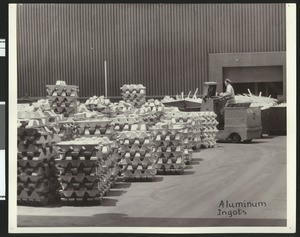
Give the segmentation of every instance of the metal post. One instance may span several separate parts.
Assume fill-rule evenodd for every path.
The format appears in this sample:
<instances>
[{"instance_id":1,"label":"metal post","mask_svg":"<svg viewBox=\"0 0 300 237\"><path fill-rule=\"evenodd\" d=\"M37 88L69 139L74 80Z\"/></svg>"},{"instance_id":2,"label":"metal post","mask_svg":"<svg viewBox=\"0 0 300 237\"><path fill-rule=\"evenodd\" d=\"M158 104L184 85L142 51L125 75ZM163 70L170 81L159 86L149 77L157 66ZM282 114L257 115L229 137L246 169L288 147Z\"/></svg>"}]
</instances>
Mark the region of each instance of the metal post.
<instances>
[{"instance_id":1,"label":"metal post","mask_svg":"<svg viewBox=\"0 0 300 237\"><path fill-rule=\"evenodd\" d=\"M105 98L107 98L107 61L104 61L104 65L105 75Z\"/></svg>"}]
</instances>

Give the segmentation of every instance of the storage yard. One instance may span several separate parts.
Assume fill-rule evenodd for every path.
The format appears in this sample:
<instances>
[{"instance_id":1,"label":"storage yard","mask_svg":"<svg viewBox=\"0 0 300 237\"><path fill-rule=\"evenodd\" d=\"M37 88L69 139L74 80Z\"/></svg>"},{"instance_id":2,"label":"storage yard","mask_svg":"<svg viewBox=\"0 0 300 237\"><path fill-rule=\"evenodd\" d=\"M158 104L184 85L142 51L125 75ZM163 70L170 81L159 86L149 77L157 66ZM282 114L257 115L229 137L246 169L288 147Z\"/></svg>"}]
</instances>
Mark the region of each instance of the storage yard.
<instances>
[{"instance_id":1,"label":"storage yard","mask_svg":"<svg viewBox=\"0 0 300 237\"><path fill-rule=\"evenodd\" d=\"M84 103L78 102L78 87L59 81L54 85L47 85L48 99L39 101L30 105L20 105L18 109L18 198L18 226L158 226L162 227L177 226L191 226L230 225L230 219L243 218L234 225L259 225L284 226L286 222L286 136L262 138L260 125L260 136L244 140L249 142L227 140L234 143L217 143L217 134L223 131L216 129L219 123L217 113L210 111L184 112L173 106L166 107L159 100L145 99L146 88L141 85L124 85L121 89L124 100L113 103L103 97L89 99ZM239 113L245 110L252 111L243 127L230 127L225 115L225 129L246 129L246 136L253 136L253 129L247 127L257 119L249 106L242 103L242 107L234 108ZM219 207L224 200L227 202L264 203L263 207L250 207L234 209ZM261 125L260 106L259 113L255 112ZM258 223L257 219L269 219ZM205 102L201 101L201 106L205 106Z\"/></svg>"},{"instance_id":2,"label":"storage yard","mask_svg":"<svg viewBox=\"0 0 300 237\"><path fill-rule=\"evenodd\" d=\"M17 227L200 227L223 226L287 226L287 164L286 113L285 6L281 4L126 4L97 4L92 8L85 5L41 5L30 4L17 6L18 22L18 81L16 174L17 178ZM216 31L207 30L216 26ZM244 34L253 30L253 34ZM221 14L220 18L213 17Z\"/></svg>"},{"instance_id":3,"label":"storage yard","mask_svg":"<svg viewBox=\"0 0 300 237\"><path fill-rule=\"evenodd\" d=\"M91 226L96 227L125 226L176 227L180 226L187 227L220 226L281 226L285 225L286 213L286 136L264 138L252 144L222 144L217 148L193 153L193 162L187 166L183 175L157 175L154 182L117 182L115 186L103 199L102 205L78 207L56 204L49 207L38 207L18 206L18 226L49 227L53 226L62 227ZM221 200L227 200L231 202L248 200L257 201L265 201L268 205L259 209L255 208L246 208L247 214L229 217L229 214L222 216L218 215L218 206Z\"/></svg>"}]
</instances>

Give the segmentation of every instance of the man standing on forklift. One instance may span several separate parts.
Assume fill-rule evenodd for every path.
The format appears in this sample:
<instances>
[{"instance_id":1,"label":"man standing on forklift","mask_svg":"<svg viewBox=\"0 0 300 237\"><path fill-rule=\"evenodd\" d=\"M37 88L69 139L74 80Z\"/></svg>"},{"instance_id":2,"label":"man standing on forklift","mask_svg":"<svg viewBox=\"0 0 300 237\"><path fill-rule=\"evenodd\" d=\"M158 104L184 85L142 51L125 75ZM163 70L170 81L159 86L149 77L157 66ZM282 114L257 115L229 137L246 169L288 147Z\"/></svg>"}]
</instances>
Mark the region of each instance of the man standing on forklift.
<instances>
[{"instance_id":1,"label":"man standing on forklift","mask_svg":"<svg viewBox=\"0 0 300 237\"><path fill-rule=\"evenodd\" d=\"M221 103L220 112L221 116L219 118L219 123L217 127L219 130L223 130L224 128L224 112L226 107L233 107L235 103L235 93L233 88L231 84L232 83L230 79L226 78L224 84L225 82L226 88L226 92L220 94L221 97L224 101L225 99L224 103ZM225 102L226 101L226 104Z\"/></svg>"},{"instance_id":2,"label":"man standing on forklift","mask_svg":"<svg viewBox=\"0 0 300 237\"><path fill-rule=\"evenodd\" d=\"M220 93L220 96L224 98L226 100L227 100L225 107L231 107L235 105L233 104L237 103L235 101L235 93L232 85L231 85L232 83L230 79L226 78L224 84L225 82L226 88L226 92L222 93Z\"/></svg>"}]
</instances>

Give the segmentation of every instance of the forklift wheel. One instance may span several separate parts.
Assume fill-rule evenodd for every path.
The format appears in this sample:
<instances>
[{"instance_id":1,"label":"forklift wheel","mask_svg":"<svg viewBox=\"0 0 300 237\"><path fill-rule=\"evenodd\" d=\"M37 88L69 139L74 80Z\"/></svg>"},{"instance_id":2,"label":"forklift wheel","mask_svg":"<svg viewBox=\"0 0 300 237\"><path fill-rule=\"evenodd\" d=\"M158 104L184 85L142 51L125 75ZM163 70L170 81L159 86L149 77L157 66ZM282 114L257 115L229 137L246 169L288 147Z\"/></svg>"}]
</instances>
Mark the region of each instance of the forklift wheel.
<instances>
[{"instance_id":1,"label":"forklift wheel","mask_svg":"<svg viewBox=\"0 0 300 237\"><path fill-rule=\"evenodd\" d=\"M241 139L240 135L236 133L232 133L229 137L230 141L234 143L238 143L242 140Z\"/></svg>"}]
</instances>

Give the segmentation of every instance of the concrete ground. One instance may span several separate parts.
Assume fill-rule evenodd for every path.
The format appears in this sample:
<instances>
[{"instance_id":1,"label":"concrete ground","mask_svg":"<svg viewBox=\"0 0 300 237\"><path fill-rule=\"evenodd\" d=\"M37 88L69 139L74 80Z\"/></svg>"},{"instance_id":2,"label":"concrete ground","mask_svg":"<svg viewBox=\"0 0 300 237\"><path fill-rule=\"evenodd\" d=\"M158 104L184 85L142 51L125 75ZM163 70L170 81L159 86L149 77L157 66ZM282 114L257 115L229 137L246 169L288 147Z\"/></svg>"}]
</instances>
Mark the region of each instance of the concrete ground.
<instances>
[{"instance_id":1,"label":"concrete ground","mask_svg":"<svg viewBox=\"0 0 300 237\"><path fill-rule=\"evenodd\" d=\"M277 137L268 137L256 140L249 144L239 144L219 143L219 147L202 150L193 154L193 162L186 169L183 175L157 176L155 182L118 183L104 199L101 206L92 206L78 207L57 205L46 207L34 207L18 206L18 227L83 227L87 226L104 227L116 226L129 227L193 227L216 226L286 226L286 173L286 136ZM236 207L226 207L226 201L230 205L242 202ZM251 207L247 206L247 202L251 202Z\"/></svg>"}]
</instances>

